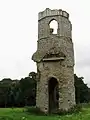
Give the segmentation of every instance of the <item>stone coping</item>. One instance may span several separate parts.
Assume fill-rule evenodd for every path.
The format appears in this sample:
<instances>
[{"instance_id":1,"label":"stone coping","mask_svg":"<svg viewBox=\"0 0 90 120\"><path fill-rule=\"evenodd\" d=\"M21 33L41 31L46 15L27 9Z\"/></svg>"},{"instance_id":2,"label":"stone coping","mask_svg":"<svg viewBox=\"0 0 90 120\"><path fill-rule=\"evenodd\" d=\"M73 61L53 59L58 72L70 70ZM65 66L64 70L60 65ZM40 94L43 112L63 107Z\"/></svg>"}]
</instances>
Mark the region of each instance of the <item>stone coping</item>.
<instances>
[{"instance_id":1,"label":"stone coping","mask_svg":"<svg viewBox=\"0 0 90 120\"><path fill-rule=\"evenodd\" d=\"M69 18L69 14L65 11L64 11L61 9L54 9L52 10L48 8L47 7L44 11L40 12L39 12L38 16L38 20L39 20L45 17L50 16L62 16L68 19Z\"/></svg>"}]
</instances>

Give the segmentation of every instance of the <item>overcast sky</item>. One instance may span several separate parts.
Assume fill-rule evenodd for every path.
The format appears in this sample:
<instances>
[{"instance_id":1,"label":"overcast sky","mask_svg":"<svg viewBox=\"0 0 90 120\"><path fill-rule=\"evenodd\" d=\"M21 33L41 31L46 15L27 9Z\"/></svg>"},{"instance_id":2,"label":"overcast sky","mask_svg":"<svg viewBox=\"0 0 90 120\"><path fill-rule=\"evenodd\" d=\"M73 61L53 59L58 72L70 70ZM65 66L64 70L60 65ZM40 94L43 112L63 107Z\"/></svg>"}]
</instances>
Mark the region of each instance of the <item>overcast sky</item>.
<instances>
[{"instance_id":1,"label":"overcast sky","mask_svg":"<svg viewBox=\"0 0 90 120\"><path fill-rule=\"evenodd\" d=\"M36 65L31 59L32 54L36 51L37 47L38 31L38 12L45 10L45 8L56 9L62 9L67 11L70 15L70 20L72 23L72 37L74 45L75 61L75 73L79 76L83 76L84 78L85 83L87 83L89 87L90 85L90 0L31 0L0 0L0 80L4 78L19 79L28 76L29 72L34 71L36 71Z\"/></svg>"}]
</instances>

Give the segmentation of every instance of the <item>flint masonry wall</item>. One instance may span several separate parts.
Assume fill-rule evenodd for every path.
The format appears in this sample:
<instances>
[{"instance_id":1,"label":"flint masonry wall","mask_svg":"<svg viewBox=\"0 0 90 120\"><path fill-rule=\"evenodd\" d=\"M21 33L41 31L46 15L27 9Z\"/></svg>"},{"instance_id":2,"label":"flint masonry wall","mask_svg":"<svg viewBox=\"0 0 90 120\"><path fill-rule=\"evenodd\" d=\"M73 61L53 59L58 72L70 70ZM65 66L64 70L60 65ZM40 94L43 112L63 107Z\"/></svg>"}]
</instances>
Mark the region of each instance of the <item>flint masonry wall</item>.
<instances>
[{"instance_id":1,"label":"flint masonry wall","mask_svg":"<svg viewBox=\"0 0 90 120\"><path fill-rule=\"evenodd\" d=\"M49 101L48 82L52 77L57 79L59 87L59 108L57 109L62 109L67 110L74 106L75 104L75 97L74 78L74 55L72 37L72 26L70 21L69 20L69 15L66 11L58 10L51 10L48 8L44 11L39 13L38 20L38 41L37 50L32 57L32 58L37 64L37 75L38 73L37 80L37 91L36 102L36 106L40 108L42 111L47 112L49 111ZM57 34L51 34L50 32L50 28L49 24L52 20L56 20L58 24L58 27Z\"/></svg>"}]
</instances>

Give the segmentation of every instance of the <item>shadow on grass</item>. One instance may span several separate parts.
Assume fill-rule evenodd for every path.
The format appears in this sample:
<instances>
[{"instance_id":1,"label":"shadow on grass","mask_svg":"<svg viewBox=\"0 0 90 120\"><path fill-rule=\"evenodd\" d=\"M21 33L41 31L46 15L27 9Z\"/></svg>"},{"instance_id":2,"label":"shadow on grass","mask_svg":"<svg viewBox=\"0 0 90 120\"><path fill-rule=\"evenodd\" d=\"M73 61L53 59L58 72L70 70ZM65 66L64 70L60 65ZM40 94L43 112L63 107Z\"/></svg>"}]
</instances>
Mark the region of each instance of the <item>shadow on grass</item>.
<instances>
[{"instance_id":1,"label":"shadow on grass","mask_svg":"<svg viewBox=\"0 0 90 120\"><path fill-rule=\"evenodd\" d=\"M2 116L1 118L0 116L0 120L15 120L13 118L6 116Z\"/></svg>"},{"instance_id":2,"label":"shadow on grass","mask_svg":"<svg viewBox=\"0 0 90 120\"><path fill-rule=\"evenodd\" d=\"M25 107L25 112L26 112L31 115L42 116L47 116L49 114L46 114L39 109L40 108L34 107L27 107L29 106Z\"/></svg>"}]
</instances>

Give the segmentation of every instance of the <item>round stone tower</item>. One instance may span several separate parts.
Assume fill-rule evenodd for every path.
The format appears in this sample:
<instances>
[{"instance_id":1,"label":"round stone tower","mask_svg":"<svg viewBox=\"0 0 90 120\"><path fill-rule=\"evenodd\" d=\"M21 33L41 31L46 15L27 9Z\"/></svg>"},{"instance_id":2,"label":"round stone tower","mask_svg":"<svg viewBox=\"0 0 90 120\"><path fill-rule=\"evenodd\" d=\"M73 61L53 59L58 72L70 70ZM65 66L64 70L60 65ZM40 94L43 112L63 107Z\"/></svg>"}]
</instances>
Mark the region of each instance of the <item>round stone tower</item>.
<instances>
[{"instance_id":1,"label":"round stone tower","mask_svg":"<svg viewBox=\"0 0 90 120\"><path fill-rule=\"evenodd\" d=\"M67 12L60 9L58 10L52 10L48 8L46 8L46 10L42 12L39 13L38 20L38 38L37 51L33 54L32 58L37 64L37 87L36 102L36 106L42 110L44 112L54 112L59 109L68 110L75 105L75 97L74 78L74 54L72 38L72 33L71 35L72 27L71 23L69 20L69 15ZM50 24L53 20L57 22L57 26L58 26L56 34L52 33L54 32L54 29L50 27Z\"/></svg>"}]
</instances>

